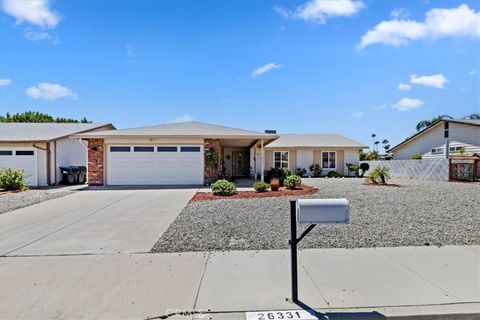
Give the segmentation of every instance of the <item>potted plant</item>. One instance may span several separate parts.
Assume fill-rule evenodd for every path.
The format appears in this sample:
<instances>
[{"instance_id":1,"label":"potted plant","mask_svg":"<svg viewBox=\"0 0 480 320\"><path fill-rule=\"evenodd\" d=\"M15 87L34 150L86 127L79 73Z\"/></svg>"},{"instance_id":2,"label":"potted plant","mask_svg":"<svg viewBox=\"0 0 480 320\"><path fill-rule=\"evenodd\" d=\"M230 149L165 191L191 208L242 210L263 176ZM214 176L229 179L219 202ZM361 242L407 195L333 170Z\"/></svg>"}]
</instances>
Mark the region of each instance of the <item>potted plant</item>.
<instances>
[{"instance_id":1,"label":"potted plant","mask_svg":"<svg viewBox=\"0 0 480 320\"><path fill-rule=\"evenodd\" d=\"M280 180L277 178L272 178L270 182L270 185L271 191L278 191L280 186Z\"/></svg>"}]
</instances>

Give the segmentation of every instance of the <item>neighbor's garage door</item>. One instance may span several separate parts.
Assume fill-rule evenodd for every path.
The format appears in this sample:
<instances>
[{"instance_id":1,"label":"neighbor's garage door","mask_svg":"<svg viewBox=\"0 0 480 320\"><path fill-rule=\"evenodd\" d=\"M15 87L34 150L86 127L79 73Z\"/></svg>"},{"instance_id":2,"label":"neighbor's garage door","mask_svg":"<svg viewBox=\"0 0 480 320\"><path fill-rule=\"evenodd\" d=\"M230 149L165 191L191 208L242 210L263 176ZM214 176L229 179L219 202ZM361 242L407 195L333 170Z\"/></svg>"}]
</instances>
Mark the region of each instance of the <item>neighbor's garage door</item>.
<instances>
[{"instance_id":1,"label":"neighbor's garage door","mask_svg":"<svg viewBox=\"0 0 480 320\"><path fill-rule=\"evenodd\" d=\"M107 185L174 185L203 184L203 149L201 146L185 145L172 146L144 145L140 146L116 145L109 145L107 149Z\"/></svg>"},{"instance_id":2,"label":"neighbor's garage door","mask_svg":"<svg viewBox=\"0 0 480 320\"><path fill-rule=\"evenodd\" d=\"M26 175L26 181L28 185L33 186L37 186L38 184L37 176L36 153L35 149L26 149L10 148L0 148L0 169L7 168L19 168L24 170Z\"/></svg>"}]
</instances>

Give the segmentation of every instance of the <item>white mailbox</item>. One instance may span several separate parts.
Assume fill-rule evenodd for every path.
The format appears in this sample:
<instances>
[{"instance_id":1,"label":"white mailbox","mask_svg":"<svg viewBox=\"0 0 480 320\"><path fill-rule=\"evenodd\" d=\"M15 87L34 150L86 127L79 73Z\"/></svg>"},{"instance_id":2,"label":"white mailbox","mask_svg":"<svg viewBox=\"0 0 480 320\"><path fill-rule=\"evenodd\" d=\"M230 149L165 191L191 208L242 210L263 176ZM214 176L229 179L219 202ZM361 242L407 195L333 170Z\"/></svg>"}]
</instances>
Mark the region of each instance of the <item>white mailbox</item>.
<instances>
[{"instance_id":1,"label":"white mailbox","mask_svg":"<svg viewBox=\"0 0 480 320\"><path fill-rule=\"evenodd\" d=\"M344 198L340 199L300 199L296 201L297 217L297 222L301 224L345 224L349 223L349 201Z\"/></svg>"}]
</instances>

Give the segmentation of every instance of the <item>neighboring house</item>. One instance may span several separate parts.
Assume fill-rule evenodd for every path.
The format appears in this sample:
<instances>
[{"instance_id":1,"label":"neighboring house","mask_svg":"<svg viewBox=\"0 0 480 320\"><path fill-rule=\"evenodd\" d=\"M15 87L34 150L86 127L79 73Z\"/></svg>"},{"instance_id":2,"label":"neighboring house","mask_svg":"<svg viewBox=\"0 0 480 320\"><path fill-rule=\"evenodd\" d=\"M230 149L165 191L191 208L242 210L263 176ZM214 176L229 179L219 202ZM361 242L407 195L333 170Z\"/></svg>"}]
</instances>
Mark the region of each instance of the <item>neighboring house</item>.
<instances>
[{"instance_id":1,"label":"neighboring house","mask_svg":"<svg viewBox=\"0 0 480 320\"><path fill-rule=\"evenodd\" d=\"M411 159L414 154L421 154L424 159L432 159L447 158L447 154L458 154L462 149L466 155L472 155L475 153L480 153L480 120L468 119L450 119L443 120L427 128L408 138L404 141L388 151L393 154L393 158L398 160ZM448 153L447 152L447 140L448 142Z\"/></svg>"},{"instance_id":2,"label":"neighboring house","mask_svg":"<svg viewBox=\"0 0 480 320\"><path fill-rule=\"evenodd\" d=\"M272 160L267 159L272 152L264 148L280 137L275 132L264 133L198 122L178 123L152 126L139 128L84 133L73 136L88 141L88 183L92 185L200 185L211 182L222 175L223 167L235 177L262 177L266 170L275 165ZM309 139L306 147L311 149L313 162L314 149L321 152L320 146L329 148L321 150L337 152L338 156L330 156L335 166L344 169L344 159L350 159L354 162L358 162L358 150L365 147L347 138L341 137L349 141L344 144L326 144L321 141L312 146ZM305 146L300 144L292 147L301 149ZM336 142L340 136L333 135ZM317 135L310 135L311 139Z\"/></svg>"},{"instance_id":3,"label":"neighboring house","mask_svg":"<svg viewBox=\"0 0 480 320\"><path fill-rule=\"evenodd\" d=\"M346 164L350 163L354 164L358 164L359 160L359 151L369 147L368 146L341 135L337 134L281 134L279 138L271 143L266 148L266 168L272 167L277 168L288 167L293 171L297 168L303 168L307 170L307 174L311 174L309 167L313 164L319 164L322 169L322 175L326 175L329 171L335 171L342 175L348 175L348 171Z\"/></svg>"},{"instance_id":4,"label":"neighboring house","mask_svg":"<svg viewBox=\"0 0 480 320\"><path fill-rule=\"evenodd\" d=\"M80 166L87 166L87 148L80 140L68 138L73 134L98 130L111 130L115 128L110 124L86 123L0 123L0 169L9 167L18 168L25 170L27 178L27 183L31 186L42 186L55 184L61 181L61 175L59 167L75 165Z\"/></svg>"}]
</instances>

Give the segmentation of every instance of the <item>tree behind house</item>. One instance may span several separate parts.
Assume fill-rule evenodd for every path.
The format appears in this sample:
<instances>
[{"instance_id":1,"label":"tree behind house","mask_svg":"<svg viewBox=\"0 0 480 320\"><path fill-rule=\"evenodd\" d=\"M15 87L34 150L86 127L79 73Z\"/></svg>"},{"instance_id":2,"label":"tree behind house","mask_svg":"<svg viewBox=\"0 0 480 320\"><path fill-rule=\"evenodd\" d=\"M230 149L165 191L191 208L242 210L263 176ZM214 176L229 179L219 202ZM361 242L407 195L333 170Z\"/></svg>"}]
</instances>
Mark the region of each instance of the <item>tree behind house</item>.
<instances>
[{"instance_id":1,"label":"tree behind house","mask_svg":"<svg viewBox=\"0 0 480 320\"><path fill-rule=\"evenodd\" d=\"M28 112L18 113L11 115L7 112L5 116L0 116L0 122L14 122L35 123L92 123L85 117L80 120L73 119L60 117L55 118L51 115L35 111L26 111Z\"/></svg>"}]
</instances>

